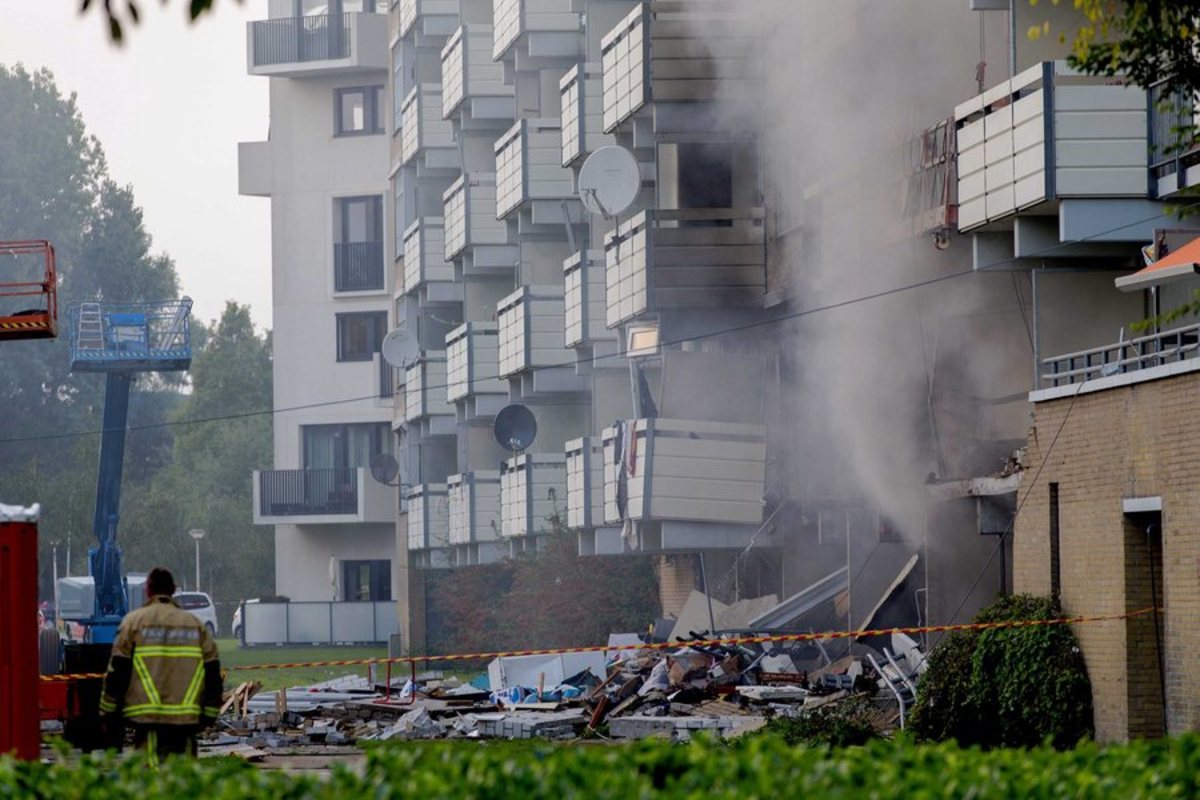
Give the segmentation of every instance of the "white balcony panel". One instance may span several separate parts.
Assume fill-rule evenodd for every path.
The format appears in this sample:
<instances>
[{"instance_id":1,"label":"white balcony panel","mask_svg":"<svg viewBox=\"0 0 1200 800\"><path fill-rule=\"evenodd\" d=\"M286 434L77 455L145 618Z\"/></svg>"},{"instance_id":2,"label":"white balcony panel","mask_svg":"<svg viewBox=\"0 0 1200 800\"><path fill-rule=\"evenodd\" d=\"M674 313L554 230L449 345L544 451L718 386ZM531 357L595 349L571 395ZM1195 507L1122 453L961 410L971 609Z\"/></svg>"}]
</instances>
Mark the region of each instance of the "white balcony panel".
<instances>
[{"instance_id":1,"label":"white balcony panel","mask_svg":"<svg viewBox=\"0 0 1200 800\"><path fill-rule=\"evenodd\" d=\"M504 461L501 473L501 532L504 537L523 537L549 532L551 528L550 519L559 512L566 492L565 454L543 453L526 453Z\"/></svg>"},{"instance_id":2,"label":"white balcony panel","mask_svg":"<svg viewBox=\"0 0 1200 800\"><path fill-rule=\"evenodd\" d=\"M571 348L591 345L599 341L614 341L617 335L606 326L605 281L606 266L603 252L598 250L577 253L564 260L564 297L565 305L564 334L565 345Z\"/></svg>"},{"instance_id":3,"label":"white balcony panel","mask_svg":"<svg viewBox=\"0 0 1200 800\"><path fill-rule=\"evenodd\" d=\"M579 32L581 28L581 17L576 9L578 5L574 0L494 0L493 5L494 32L492 53L494 58L501 59L524 34ZM530 50L536 49L531 43Z\"/></svg>"},{"instance_id":4,"label":"white balcony panel","mask_svg":"<svg viewBox=\"0 0 1200 800\"><path fill-rule=\"evenodd\" d=\"M510 244L511 238L507 223L496 218L496 177L492 174L473 174L460 177L443 194L445 229L445 242L444 257L448 262L458 257L465 251L473 247Z\"/></svg>"},{"instance_id":5,"label":"white balcony panel","mask_svg":"<svg viewBox=\"0 0 1200 800\"><path fill-rule=\"evenodd\" d=\"M449 537L450 518L447 487L445 484L421 484L410 488L407 496L408 506L408 551L418 551L447 548L450 544Z\"/></svg>"},{"instance_id":6,"label":"white balcony panel","mask_svg":"<svg viewBox=\"0 0 1200 800\"><path fill-rule=\"evenodd\" d=\"M452 545L465 545L474 543L495 541L499 538L500 526L500 473L496 471L477 471L449 476L447 483L449 502L449 540Z\"/></svg>"},{"instance_id":7,"label":"white balcony panel","mask_svg":"<svg viewBox=\"0 0 1200 800\"><path fill-rule=\"evenodd\" d=\"M604 471L603 446L599 439L585 437L569 441L565 444L567 493L566 505L567 511L567 528L574 530L593 528L604 524Z\"/></svg>"},{"instance_id":8,"label":"white balcony panel","mask_svg":"<svg viewBox=\"0 0 1200 800\"><path fill-rule=\"evenodd\" d=\"M373 72L386 72L389 66L388 17L385 13L348 12L342 14L281 17L247 23L247 64L249 75L294 78L336 77Z\"/></svg>"},{"instance_id":9,"label":"white balcony panel","mask_svg":"<svg viewBox=\"0 0 1200 800\"><path fill-rule=\"evenodd\" d=\"M1145 197L1147 193L1147 99L1144 90L1073 72L1061 63L1036 65L957 108L959 230L966 231L990 221L1000 220L1056 197Z\"/></svg>"},{"instance_id":10,"label":"white balcony panel","mask_svg":"<svg viewBox=\"0 0 1200 800\"><path fill-rule=\"evenodd\" d=\"M410 424L432 416L455 416L455 409L446 399L447 370L445 354L441 352L430 352L424 354L417 362L405 371L405 421Z\"/></svg>"},{"instance_id":11,"label":"white balcony panel","mask_svg":"<svg viewBox=\"0 0 1200 800\"><path fill-rule=\"evenodd\" d=\"M561 129L561 165L572 166L584 156L604 145L613 144L613 137L603 132L603 98L599 64L579 64L569 70L560 81Z\"/></svg>"},{"instance_id":12,"label":"white balcony panel","mask_svg":"<svg viewBox=\"0 0 1200 800\"><path fill-rule=\"evenodd\" d=\"M496 161L497 197L496 217L500 219L504 218L527 201L573 199L575 195L574 171L561 165L561 131L559 120L537 119L525 119L519 121L496 141L494 148Z\"/></svg>"},{"instance_id":13,"label":"white balcony panel","mask_svg":"<svg viewBox=\"0 0 1200 800\"><path fill-rule=\"evenodd\" d=\"M414 31L414 27L441 29L446 21L456 19L459 13L460 0L398 0L398 33L400 38L404 38ZM418 27L418 22L425 23Z\"/></svg>"},{"instance_id":14,"label":"white balcony panel","mask_svg":"<svg viewBox=\"0 0 1200 800\"><path fill-rule=\"evenodd\" d=\"M649 41L647 35L649 12L648 4L639 4L602 39L603 105L603 130L609 133L644 106L649 100Z\"/></svg>"},{"instance_id":15,"label":"white balcony panel","mask_svg":"<svg viewBox=\"0 0 1200 800\"><path fill-rule=\"evenodd\" d=\"M448 119L463 105L464 101L474 98L510 98L514 96L513 87L504 82L504 65L492 59L491 49L492 25L471 24L460 27L448 40L442 51L442 116Z\"/></svg>"},{"instance_id":16,"label":"white balcony panel","mask_svg":"<svg viewBox=\"0 0 1200 800\"><path fill-rule=\"evenodd\" d=\"M240 195L268 197L272 194L272 173L271 144L268 140L258 142L242 142L238 144L238 190Z\"/></svg>"},{"instance_id":17,"label":"white balcony panel","mask_svg":"<svg viewBox=\"0 0 1200 800\"><path fill-rule=\"evenodd\" d=\"M492 55L494 59L500 59L510 46L516 42L523 30L522 25L522 0L493 0L493 46Z\"/></svg>"},{"instance_id":18,"label":"white balcony panel","mask_svg":"<svg viewBox=\"0 0 1200 800\"><path fill-rule=\"evenodd\" d=\"M447 400L452 403L483 394L506 394L507 386L498 376L498 325L490 322L468 322L451 331L446 338L447 366Z\"/></svg>"},{"instance_id":19,"label":"white balcony panel","mask_svg":"<svg viewBox=\"0 0 1200 800\"><path fill-rule=\"evenodd\" d=\"M453 264L446 261L444 255L445 249L443 219L439 217L422 217L411 224L404 232L404 293L412 293L428 283L439 282L453 282L455 277Z\"/></svg>"},{"instance_id":20,"label":"white balcony panel","mask_svg":"<svg viewBox=\"0 0 1200 800\"><path fill-rule=\"evenodd\" d=\"M401 163L407 164L423 150L438 149L455 150L453 125L441 116L441 86L437 84L423 84L414 88L405 99L401 115Z\"/></svg>"},{"instance_id":21,"label":"white balcony panel","mask_svg":"<svg viewBox=\"0 0 1200 800\"><path fill-rule=\"evenodd\" d=\"M625 420L625 426L633 426L630 435L615 427L604 430L605 521L613 525L626 520L671 520L755 525L762 520L766 467L766 430L763 426L667 419ZM624 510L619 507L618 496L626 497Z\"/></svg>"},{"instance_id":22,"label":"white balcony panel","mask_svg":"<svg viewBox=\"0 0 1200 800\"><path fill-rule=\"evenodd\" d=\"M563 337L565 309L562 291L556 287L525 286L498 302L497 309L499 332L499 376L509 377L531 369L564 366L573 362L574 354L565 347Z\"/></svg>"}]
</instances>

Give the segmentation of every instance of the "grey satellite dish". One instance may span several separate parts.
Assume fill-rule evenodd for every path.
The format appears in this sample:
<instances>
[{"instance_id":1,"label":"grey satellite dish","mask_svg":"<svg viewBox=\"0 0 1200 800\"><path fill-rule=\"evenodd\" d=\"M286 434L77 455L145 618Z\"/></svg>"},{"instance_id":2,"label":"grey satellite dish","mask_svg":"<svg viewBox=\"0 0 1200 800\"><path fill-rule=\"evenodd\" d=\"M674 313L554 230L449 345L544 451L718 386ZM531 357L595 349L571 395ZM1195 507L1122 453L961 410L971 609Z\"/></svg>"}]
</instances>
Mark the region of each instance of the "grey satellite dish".
<instances>
[{"instance_id":1,"label":"grey satellite dish","mask_svg":"<svg viewBox=\"0 0 1200 800\"><path fill-rule=\"evenodd\" d=\"M387 485L392 485L399 473L399 464L393 455L385 453L381 453L372 457L369 463L372 476L377 482Z\"/></svg>"},{"instance_id":2,"label":"grey satellite dish","mask_svg":"<svg viewBox=\"0 0 1200 800\"><path fill-rule=\"evenodd\" d=\"M385 335L381 345L381 353L384 360L393 367L400 369L405 369L415 363L419 357L420 351L419 345L415 337L403 328L398 328Z\"/></svg>"},{"instance_id":3,"label":"grey satellite dish","mask_svg":"<svg viewBox=\"0 0 1200 800\"><path fill-rule=\"evenodd\" d=\"M527 407L517 404L511 404L500 410L495 419L493 427L494 436L499 444L506 449L513 451L525 451L533 442L537 433L537 425L535 417Z\"/></svg>"},{"instance_id":4,"label":"grey satellite dish","mask_svg":"<svg viewBox=\"0 0 1200 800\"><path fill-rule=\"evenodd\" d=\"M636 159L630 151L620 146L608 145L599 148L589 155L580 170L578 178L579 196L585 207L592 213L608 218L621 213L631 206L641 188L641 173Z\"/></svg>"}]
</instances>

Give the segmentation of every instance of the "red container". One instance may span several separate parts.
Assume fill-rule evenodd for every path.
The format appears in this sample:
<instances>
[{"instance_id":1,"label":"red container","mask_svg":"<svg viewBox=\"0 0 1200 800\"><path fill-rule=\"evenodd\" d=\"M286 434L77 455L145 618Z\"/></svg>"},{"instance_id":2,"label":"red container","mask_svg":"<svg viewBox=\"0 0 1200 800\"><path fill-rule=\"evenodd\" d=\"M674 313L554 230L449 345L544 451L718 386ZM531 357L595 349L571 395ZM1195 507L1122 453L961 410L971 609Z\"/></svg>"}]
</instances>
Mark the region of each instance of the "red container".
<instances>
[{"instance_id":1,"label":"red container","mask_svg":"<svg viewBox=\"0 0 1200 800\"><path fill-rule=\"evenodd\" d=\"M37 505L32 510L0 506L0 754L11 753L22 759L36 759L39 755L40 714L38 703L37 556Z\"/></svg>"}]
</instances>

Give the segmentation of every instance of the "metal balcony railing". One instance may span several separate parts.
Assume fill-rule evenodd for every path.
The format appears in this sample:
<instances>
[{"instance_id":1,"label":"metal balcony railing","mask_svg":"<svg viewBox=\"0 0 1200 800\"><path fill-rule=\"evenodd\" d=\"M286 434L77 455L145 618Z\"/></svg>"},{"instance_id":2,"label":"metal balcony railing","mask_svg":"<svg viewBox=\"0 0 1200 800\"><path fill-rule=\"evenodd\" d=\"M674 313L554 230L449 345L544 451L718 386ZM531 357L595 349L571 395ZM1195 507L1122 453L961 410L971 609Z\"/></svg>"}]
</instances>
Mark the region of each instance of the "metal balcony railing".
<instances>
[{"instance_id":1,"label":"metal balcony railing","mask_svg":"<svg viewBox=\"0 0 1200 800\"><path fill-rule=\"evenodd\" d=\"M1200 354L1200 323L1178 328L1099 347L1044 359L1042 363L1041 382L1043 388L1073 385L1094 379L1130 373L1149 368L1195 358Z\"/></svg>"},{"instance_id":2,"label":"metal balcony railing","mask_svg":"<svg viewBox=\"0 0 1200 800\"><path fill-rule=\"evenodd\" d=\"M265 517L356 514L358 510L358 480L359 470L355 468L321 468L265 471L259 473L260 487L260 514Z\"/></svg>"},{"instance_id":3,"label":"metal balcony railing","mask_svg":"<svg viewBox=\"0 0 1200 800\"><path fill-rule=\"evenodd\" d=\"M334 244L335 276L335 290L340 292L347 291L383 290L384 284L383 241L371 241L369 242L340 242Z\"/></svg>"},{"instance_id":4,"label":"metal balcony railing","mask_svg":"<svg viewBox=\"0 0 1200 800\"><path fill-rule=\"evenodd\" d=\"M1196 98L1187 92L1168 92L1164 90L1165 84L1161 83L1151 87L1150 108L1150 139L1149 146L1151 175L1155 178L1177 173L1200 160L1200 144L1197 140L1198 131L1195 123Z\"/></svg>"},{"instance_id":5,"label":"metal balcony railing","mask_svg":"<svg viewBox=\"0 0 1200 800\"><path fill-rule=\"evenodd\" d=\"M350 13L291 17L251 22L254 66L288 63L306 62L345 58L350 55Z\"/></svg>"},{"instance_id":6,"label":"metal balcony railing","mask_svg":"<svg viewBox=\"0 0 1200 800\"><path fill-rule=\"evenodd\" d=\"M379 399L386 399L393 398L396 393L396 389L400 381L401 371L390 364L383 358L381 354L377 354L376 358L378 365Z\"/></svg>"}]
</instances>

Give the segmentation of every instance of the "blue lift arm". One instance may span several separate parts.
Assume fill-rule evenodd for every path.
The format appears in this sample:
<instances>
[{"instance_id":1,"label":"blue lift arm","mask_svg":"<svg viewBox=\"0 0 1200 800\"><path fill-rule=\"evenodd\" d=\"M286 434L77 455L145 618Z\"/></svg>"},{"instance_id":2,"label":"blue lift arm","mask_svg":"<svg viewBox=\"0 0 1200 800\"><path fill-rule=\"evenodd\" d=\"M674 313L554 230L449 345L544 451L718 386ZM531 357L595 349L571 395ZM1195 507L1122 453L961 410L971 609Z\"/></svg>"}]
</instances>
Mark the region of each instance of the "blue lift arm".
<instances>
[{"instance_id":1,"label":"blue lift arm","mask_svg":"<svg viewBox=\"0 0 1200 800\"><path fill-rule=\"evenodd\" d=\"M88 550L90 571L94 579L95 609L90 628L92 642L105 643L113 641L118 625L128 609L121 550L117 544L117 532L130 392L133 376L127 372L109 372L106 376L106 384L93 531L99 543Z\"/></svg>"}]
</instances>

